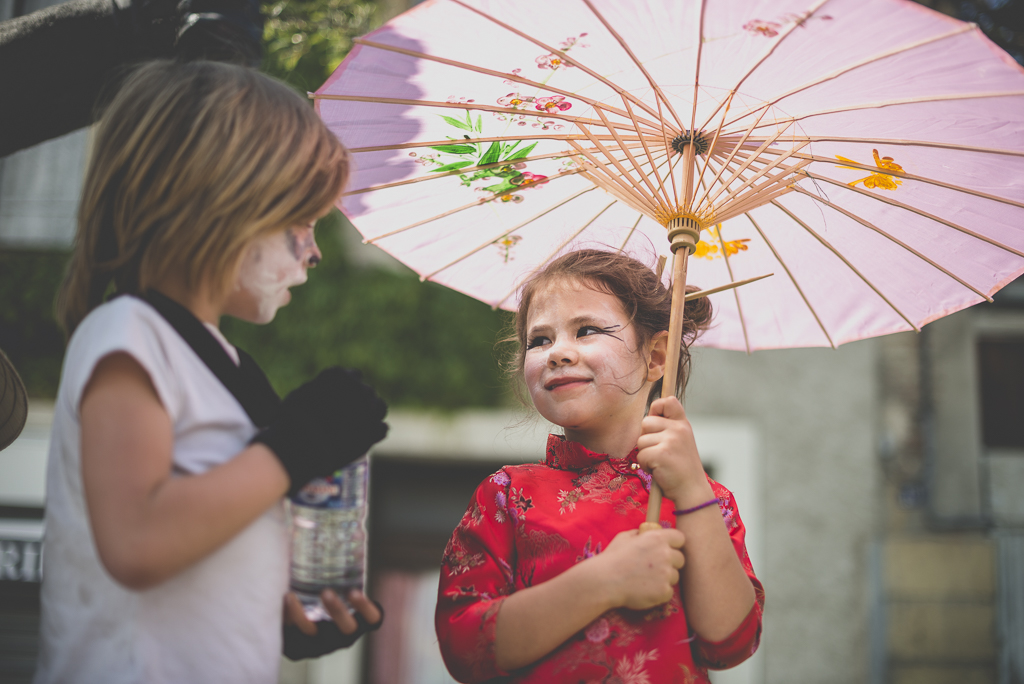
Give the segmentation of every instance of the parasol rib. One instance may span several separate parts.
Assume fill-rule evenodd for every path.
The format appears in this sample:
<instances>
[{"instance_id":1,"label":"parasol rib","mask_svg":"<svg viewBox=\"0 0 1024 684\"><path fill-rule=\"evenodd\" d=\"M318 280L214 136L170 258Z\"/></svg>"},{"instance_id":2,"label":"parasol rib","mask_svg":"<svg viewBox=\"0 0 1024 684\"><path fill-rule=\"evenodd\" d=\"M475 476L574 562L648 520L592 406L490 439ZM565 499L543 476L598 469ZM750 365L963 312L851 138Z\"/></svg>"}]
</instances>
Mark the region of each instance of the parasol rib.
<instances>
[{"instance_id":1,"label":"parasol rib","mask_svg":"<svg viewBox=\"0 0 1024 684\"><path fill-rule=\"evenodd\" d=\"M697 23L698 29L697 48L694 83L694 90L692 100L691 116L690 127L691 135L694 135L695 127L695 121L699 91L700 75L704 37L704 18L705 14L706 0L700 0L699 5L699 14Z\"/></svg>"},{"instance_id":2,"label":"parasol rib","mask_svg":"<svg viewBox=\"0 0 1024 684\"><path fill-rule=\"evenodd\" d=\"M572 139L583 140L588 138L583 135L574 135L547 134L543 135L519 136L496 136L467 139L463 138L448 138L441 140L414 142L401 143L390 145L373 146L353 148L348 148L349 153L363 153L431 147L443 145L512 141L520 142L527 140L568 140ZM610 134L604 138L611 138Z\"/></svg>"},{"instance_id":3,"label":"parasol rib","mask_svg":"<svg viewBox=\"0 0 1024 684\"><path fill-rule=\"evenodd\" d=\"M482 205L499 199L502 195L493 195L456 208L435 216L417 222L372 238L363 240L364 244L374 244L380 240L449 216L467 209ZM583 172L581 170L572 170L548 178L545 182L546 183L559 178Z\"/></svg>"},{"instance_id":4,"label":"parasol rib","mask_svg":"<svg viewBox=\"0 0 1024 684\"><path fill-rule=\"evenodd\" d=\"M451 1L534 44L546 50L552 54L558 54L562 60L569 63L610 88L614 91L630 99L635 104L660 120L660 113L650 108L648 104L623 89L608 79L570 57L564 52L546 44L531 36L490 15L459 0L451 0ZM675 134L681 132L676 130Z\"/></svg>"},{"instance_id":5,"label":"parasol rib","mask_svg":"<svg viewBox=\"0 0 1024 684\"><path fill-rule=\"evenodd\" d=\"M342 197L355 195L377 190L381 190L458 175L486 169L496 168L509 165L510 161L502 161L489 164L466 167L442 173L433 173L415 178L367 187L342 193ZM573 154L570 150L526 157L514 160L516 163L569 156Z\"/></svg>"},{"instance_id":6,"label":"parasol rib","mask_svg":"<svg viewBox=\"0 0 1024 684\"><path fill-rule=\"evenodd\" d=\"M482 74L516 82L567 97L571 97L592 106L596 109L604 109L623 117L628 117L624 111L575 92L565 90L543 83L512 74L489 69L455 60L444 58L385 44L373 42L360 38L355 38L352 42L358 44L438 63ZM661 127L658 123L644 120L645 124L656 128Z\"/></svg>"},{"instance_id":7,"label":"parasol rib","mask_svg":"<svg viewBox=\"0 0 1024 684\"><path fill-rule=\"evenodd\" d=\"M788 139L795 142L830 142L857 143L879 145L914 146L989 154L1024 157L1024 151L993 148L987 148L949 143L900 139L860 138L824 136L794 136ZM759 140L759 138L752 137L751 140Z\"/></svg>"},{"instance_id":8,"label":"parasol rib","mask_svg":"<svg viewBox=\"0 0 1024 684\"><path fill-rule=\"evenodd\" d=\"M648 159L652 158L648 143L646 139L640 131L637 121L632 115L632 109L627 99L623 98L623 103L629 113L645 153ZM663 181L656 165L652 164L652 169L666 204L669 204L668 194ZM668 148L667 138L665 138L665 148Z\"/></svg>"},{"instance_id":9,"label":"parasol rib","mask_svg":"<svg viewBox=\"0 0 1024 684\"><path fill-rule=\"evenodd\" d=\"M722 183L720 187L713 197L708 198L706 193L702 198L699 207L710 207L721 193L728 188L738 178L743 171L747 169L756 157L763 152L785 131L785 127L776 132L775 136L766 139L757 149L752 156L745 160L726 182ZM721 173L731 162L735 157L739 150L739 144L730 155L728 161L724 162L719 172L711 183L709 189L713 188L714 183L720 179Z\"/></svg>"},{"instance_id":10,"label":"parasol rib","mask_svg":"<svg viewBox=\"0 0 1024 684\"><path fill-rule=\"evenodd\" d=\"M719 195L726 191L726 201L735 198L753 183L770 171L778 166L795 154L809 143L802 143L798 146L790 149L783 154L775 156L771 162L767 163L751 177L745 180L739 187L734 189L728 187L735 179L755 161L761 161L756 158L756 153L744 159L744 162L727 184L723 184L707 203L712 206ZM795 167L782 167L782 173L772 177L771 180L776 180L783 177L788 173L792 173Z\"/></svg>"},{"instance_id":11,"label":"parasol rib","mask_svg":"<svg viewBox=\"0 0 1024 684\"><path fill-rule=\"evenodd\" d=\"M737 287L733 292L736 303L741 325L747 354L751 354L751 349L748 332L741 302L738 293L739 291ZM722 235L723 226L719 224L717 232L719 243L726 266L730 282L734 282L735 278L729 258L729 253Z\"/></svg>"},{"instance_id":12,"label":"parasol rib","mask_svg":"<svg viewBox=\"0 0 1024 684\"><path fill-rule=\"evenodd\" d=\"M806 155L798 152L793 157L807 160L869 171L903 179L916 181L1002 203L1024 209L1024 203L959 186L928 178L888 169L881 169L876 166L871 166L854 162L845 162L835 159L813 155ZM769 150L769 154L778 152Z\"/></svg>"},{"instance_id":13,"label":"parasol rib","mask_svg":"<svg viewBox=\"0 0 1024 684\"><path fill-rule=\"evenodd\" d=\"M751 125L735 145L728 158L716 174L705 190L704 194L696 204L698 207L704 205L711 188L719 181L721 176L729 162L733 159L753 131L756 125L760 120L759 116ZM765 141L770 144L771 138ZM763 110L762 115L768 110ZM708 150L710 154L714 150ZM779 134L777 133L775 139Z\"/></svg>"},{"instance_id":14,"label":"parasol rib","mask_svg":"<svg viewBox=\"0 0 1024 684\"><path fill-rule=\"evenodd\" d=\"M826 75L797 87L783 94L763 103L760 107L771 107L786 98L836 78L846 73L887 58L936 42L959 35L971 30L976 30L976 25L966 24L957 29L883 52L832 72ZM757 110L751 109L728 123L731 124L748 116Z\"/></svg>"},{"instance_id":15,"label":"parasol rib","mask_svg":"<svg viewBox=\"0 0 1024 684\"><path fill-rule=\"evenodd\" d=\"M583 155L597 167L593 170L604 174L610 180L619 186L621 190L631 197L642 206L647 207L652 213L656 211L656 205L652 203L651 199L637 191L631 184L636 184L636 181L624 171L618 163L605 151L605 156L608 157L620 172L629 179L630 183L622 182L621 177L608 173L606 169L600 168L608 164L601 162L589 152L574 142L569 143L575 147L579 153Z\"/></svg>"},{"instance_id":16,"label":"parasol rib","mask_svg":"<svg viewBox=\"0 0 1024 684\"><path fill-rule=\"evenodd\" d=\"M809 197L815 201L840 213L883 236L946 275L990 302L993 300L987 295L907 244L864 219L841 207L798 186L794 186L794 191Z\"/></svg>"},{"instance_id":17,"label":"parasol rib","mask_svg":"<svg viewBox=\"0 0 1024 684\"><path fill-rule=\"evenodd\" d=\"M625 153L630 162L637 171L640 171L640 166L635 159L626 144L608 124L603 112L599 110L595 110L610 133L614 136L619 148ZM650 200L657 204L657 192L646 173L641 173L640 176L650 189ZM604 147L599 140L592 138L594 144L601 148L603 152ZM581 127L580 129L589 136L591 132L585 128ZM630 174L630 179L632 182L632 174ZM607 157L607 152L604 156Z\"/></svg>"},{"instance_id":18,"label":"parasol rib","mask_svg":"<svg viewBox=\"0 0 1024 684\"><path fill-rule=\"evenodd\" d=\"M715 155L715 150L717 146L726 117L731 106L732 100L736 91L731 91L727 97L724 111L710 146L704 160L704 165L697 177L702 178L702 185L704 185L704 193L703 198L706 198L709 190L709 187L703 183L703 179L709 165L711 156Z\"/></svg>"},{"instance_id":19,"label":"parasol rib","mask_svg":"<svg viewBox=\"0 0 1024 684\"><path fill-rule=\"evenodd\" d=\"M826 182L858 193L873 199L910 212L942 224L973 238L983 241L1003 250L1024 258L1024 252L942 218L887 197L870 192L841 181L805 171L805 175L810 178Z\"/></svg>"},{"instance_id":20,"label":"parasol rib","mask_svg":"<svg viewBox=\"0 0 1024 684\"><path fill-rule=\"evenodd\" d=\"M543 267L563 249L581 234L602 215L609 209L616 204L619 200L614 200L599 211L578 230L565 240L553 251L540 262L535 271L540 271ZM520 287L517 285L495 304L492 305L492 309L500 308Z\"/></svg>"},{"instance_id":21,"label":"parasol rib","mask_svg":"<svg viewBox=\"0 0 1024 684\"><path fill-rule=\"evenodd\" d=\"M664 103L672 115L680 130L684 129L685 127L669 101L659 86L654 80L621 35L617 32L598 10L594 7L590 0L582 0L603 25L605 28L615 39L637 67L641 71L659 99Z\"/></svg>"},{"instance_id":22,"label":"parasol rib","mask_svg":"<svg viewBox=\"0 0 1024 684\"><path fill-rule=\"evenodd\" d=\"M546 209L527 220L491 239L463 255L430 273L420 278L421 282L429 280L441 272L449 268L502 239L508 236L536 220L574 200L582 195L597 189L596 187L584 189Z\"/></svg>"},{"instance_id":23,"label":"parasol rib","mask_svg":"<svg viewBox=\"0 0 1024 684\"><path fill-rule=\"evenodd\" d=\"M623 253L627 244L636 230L640 222L643 218L645 214L640 213L636 221L631 228L618 250L619 253Z\"/></svg>"},{"instance_id":24,"label":"parasol rib","mask_svg":"<svg viewBox=\"0 0 1024 684\"><path fill-rule=\"evenodd\" d=\"M466 110L495 112L505 114L562 120L574 124L580 121L592 125L604 125L598 120L561 114L540 112L534 113L525 110L473 103L455 103L397 98L386 98L371 96L341 95L329 95L325 94L314 96L318 99L324 99L338 101L365 102L379 104L387 104L441 108L452 108ZM634 126L624 123L613 123L616 127L632 131ZM648 131L652 135L656 135L659 131Z\"/></svg>"},{"instance_id":25,"label":"parasol rib","mask_svg":"<svg viewBox=\"0 0 1024 684\"><path fill-rule=\"evenodd\" d=\"M790 280L795 287L831 346L835 350L836 346L830 335L813 306L809 301L803 290L785 262L758 224L748 211L745 215L754 227L785 271Z\"/></svg>"},{"instance_id":26,"label":"parasol rib","mask_svg":"<svg viewBox=\"0 0 1024 684\"><path fill-rule=\"evenodd\" d=\"M791 121L799 121L811 117L869 109L875 109L908 104L979 99L989 99L1005 97L1017 97L1024 96L1024 91L1000 91L972 94L958 94L917 97L852 105L792 116ZM757 127L762 127L772 125L770 122Z\"/></svg>"},{"instance_id":27,"label":"parasol rib","mask_svg":"<svg viewBox=\"0 0 1024 684\"><path fill-rule=\"evenodd\" d=\"M810 9L801 15L799 20L794 22L790 27L784 30L775 38L773 43L769 45L765 52L749 69L731 89L733 91L739 91L740 87L752 73L758 69L771 55L782 41L786 39L796 28L800 26L824 5L830 0L817 0L817 2L813 3ZM715 117L722 106L722 102L718 106L701 126L700 130L705 129L710 121Z\"/></svg>"},{"instance_id":28,"label":"parasol rib","mask_svg":"<svg viewBox=\"0 0 1024 684\"><path fill-rule=\"evenodd\" d=\"M771 204L779 208L843 262L867 285L880 297L906 322L917 332L920 332L920 328L915 324L897 307L867 278L840 252L808 225L789 210L775 200L772 200Z\"/></svg>"}]
</instances>

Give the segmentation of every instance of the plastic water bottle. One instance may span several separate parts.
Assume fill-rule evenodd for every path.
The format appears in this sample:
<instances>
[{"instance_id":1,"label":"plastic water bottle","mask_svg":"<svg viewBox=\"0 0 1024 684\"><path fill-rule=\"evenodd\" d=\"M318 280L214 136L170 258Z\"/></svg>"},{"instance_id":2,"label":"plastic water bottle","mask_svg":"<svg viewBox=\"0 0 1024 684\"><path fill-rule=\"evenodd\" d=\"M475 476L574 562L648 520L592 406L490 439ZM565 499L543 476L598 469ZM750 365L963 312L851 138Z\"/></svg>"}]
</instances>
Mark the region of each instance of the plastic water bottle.
<instances>
[{"instance_id":1,"label":"plastic water bottle","mask_svg":"<svg viewBox=\"0 0 1024 684\"><path fill-rule=\"evenodd\" d=\"M343 598L350 589L364 589L366 533L365 527L368 462L365 455L329 477L316 479L305 486L291 501L291 559L290 586L302 603L308 618L314 621L331 619L319 598L321 591L330 588Z\"/></svg>"}]
</instances>

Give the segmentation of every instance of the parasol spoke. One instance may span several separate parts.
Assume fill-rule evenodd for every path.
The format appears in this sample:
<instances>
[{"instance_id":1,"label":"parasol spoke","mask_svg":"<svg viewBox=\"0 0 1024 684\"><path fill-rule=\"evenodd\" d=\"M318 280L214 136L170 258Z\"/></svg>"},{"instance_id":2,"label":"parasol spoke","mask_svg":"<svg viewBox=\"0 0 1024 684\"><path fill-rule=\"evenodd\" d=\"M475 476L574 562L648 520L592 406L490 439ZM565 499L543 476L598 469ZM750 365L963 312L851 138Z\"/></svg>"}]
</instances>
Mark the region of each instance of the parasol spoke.
<instances>
[{"instance_id":1,"label":"parasol spoke","mask_svg":"<svg viewBox=\"0 0 1024 684\"><path fill-rule=\"evenodd\" d=\"M661 120L660 112L653 110L649 105L605 77L574 59L564 52L546 44L541 41L482 11L465 3L461 0L450 0L453 2L540 47L552 54L557 54L564 61L578 68L583 72L594 78L622 96L627 97L639 107ZM675 135L682 131L675 131Z\"/></svg>"},{"instance_id":2,"label":"parasol spoke","mask_svg":"<svg viewBox=\"0 0 1024 684\"><path fill-rule=\"evenodd\" d=\"M707 194L709 188L703 183L703 179L709 165L711 156L715 155L715 150L717 146L726 117L731 106L732 100L734 96L734 92L729 93L725 106L725 110L717 128L711 144L704 159L704 164L697 177L701 179L704 186L705 194L702 196L706 198Z\"/></svg>"},{"instance_id":3,"label":"parasol spoke","mask_svg":"<svg viewBox=\"0 0 1024 684\"><path fill-rule=\"evenodd\" d=\"M814 112L792 116L791 121L801 121L808 118L838 113L857 111L865 109L873 109L910 104L919 104L933 102L999 98L1004 97L1017 97L1024 96L1024 91L1000 91L970 94L954 94L916 97L857 104L821 110ZM769 126L773 123L768 123L757 126L759 128Z\"/></svg>"},{"instance_id":4,"label":"parasol spoke","mask_svg":"<svg viewBox=\"0 0 1024 684\"><path fill-rule=\"evenodd\" d=\"M527 140L568 140L573 139L586 140L587 136L576 134L540 134L527 136L493 136L468 139L464 138L448 138L440 140L400 143L388 145L348 148L349 152L354 154L431 147L443 145L511 141L519 142ZM623 139L632 140L632 136ZM604 138L611 138L610 134Z\"/></svg>"},{"instance_id":5,"label":"parasol spoke","mask_svg":"<svg viewBox=\"0 0 1024 684\"><path fill-rule=\"evenodd\" d=\"M799 153L792 155L796 158L825 163L833 165L865 170L871 172L883 171L885 175L903 179L916 181L1002 203L1024 209L1024 203L949 183L890 169L879 170L879 167L813 155ZM780 151L766 150L769 154L781 153Z\"/></svg>"},{"instance_id":6,"label":"parasol spoke","mask_svg":"<svg viewBox=\"0 0 1024 684\"><path fill-rule=\"evenodd\" d=\"M810 9L800 15L800 20L793 22L791 26L779 33L779 34L767 48L764 53L747 71L733 87L730 91L739 91L741 86L771 55L779 45L799 27L825 4L830 0L818 0L812 4ZM721 104L717 107L699 129L704 130L721 108Z\"/></svg>"},{"instance_id":7,"label":"parasol spoke","mask_svg":"<svg viewBox=\"0 0 1024 684\"><path fill-rule=\"evenodd\" d=\"M608 173L606 167L607 163L603 164L589 152L574 142L570 142L577 150L595 165L594 171L602 173L628 195L633 198L633 202L627 202L632 206L636 203L643 207L647 207L653 213L656 209L656 205L645 195L637 191L633 186L637 182L632 177L626 173L614 158L605 150L605 155L620 172L621 176ZM621 181L622 176L628 176L629 184Z\"/></svg>"},{"instance_id":8,"label":"parasol spoke","mask_svg":"<svg viewBox=\"0 0 1024 684\"><path fill-rule=\"evenodd\" d=\"M921 329L914 323L880 291L878 287L865 276L838 250L802 220L776 200L772 200L771 204L781 210L822 244L845 264L894 311L918 333Z\"/></svg>"},{"instance_id":9,"label":"parasol spoke","mask_svg":"<svg viewBox=\"0 0 1024 684\"><path fill-rule=\"evenodd\" d=\"M589 192L598 189L594 187L579 191L574 194L543 210L539 213L508 230L504 231L500 234L432 272L420 278L421 282L429 280L441 272L453 266L502 239L507 237L522 228Z\"/></svg>"},{"instance_id":10,"label":"parasol spoke","mask_svg":"<svg viewBox=\"0 0 1024 684\"><path fill-rule=\"evenodd\" d=\"M557 248L542 260L536 268L538 272L568 245L580 235L604 213L618 202L618 200L614 200L599 211L588 221L580 228L559 244ZM518 284L495 304L492 305L493 310L499 308L520 288Z\"/></svg>"},{"instance_id":11,"label":"parasol spoke","mask_svg":"<svg viewBox=\"0 0 1024 684\"><path fill-rule=\"evenodd\" d=\"M695 205L699 207L704 206L705 202L710 191L720 179L722 174L729 162L740 150L761 118L757 118L750 126L747 130L740 138L731 151L726 161L718 171L712 181L708 184L702 197ZM711 154L715 150L711 149L708 153Z\"/></svg>"},{"instance_id":12,"label":"parasol spoke","mask_svg":"<svg viewBox=\"0 0 1024 684\"><path fill-rule=\"evenodd\" d=\"M605 27L607 31L611 34L645 77L657 96L667 107L680 130L680 131L686 128L672 106L671 103L629 46L623 38L594 6L590 0L583 0L584 3Z\"/></svg>"},{"instance_id":13,"label":"parasol spoke","mask_svg":"<svg viewBox=\"0 0 1024 684\"><path fill-rule=\"evenodd\" d=\"M751 354L751 349L747 327L741 302L739 296L739 288L734 288L733 293L737 307L745 344L747 355ZM720 224L717 231L718 240L726 266L730 282L734 282L735 278L729 257L729 253L724 240L723 234L723 226Z\"/></svg>"},{"instance_id":14,"label":"parasol spoke","mask_svg":"<svg viewBox=\"0 0 1024 684\"><path fill-rule=\"evenodd\" d=\"M743 161L733 173L729 180L722 184L714 196L709 198L705 194L699 206L704 207L709 207L713 205L714 201L721 193L724 189L728 189L753 162L754 158L761 153L779 137L783 134L785 127L776 132L775 136L766 139L757 149L752 156ZM729 156L729 160L723 164L711 185L720 178L722 172L731 162L736 156L739 150L739 146L736 147Z\"/></svg>"},{"instance_id":15,"label":"parasol spoke","mask_svg":"<svg viewBox=\"0 0 1024 684\"><path fill-rule=\"evenodd\" d=\"M912 146L989 154L1024 157L1024 151L982 147L949 143L900 139L864 138L824 136L791 136L788 140L795 142L834 142L879 145ZM761 140L752 135L751 140Z\"/></svg>"},{"instance_id":16,"label":"parasol spoke","mask_svg":"<svg viewBox=\"0 0 1024 684\"><path fill-rule=\"evenodd\" d=\"M471 208L491 202L501 198L501 195L494 195L494 196L482 198L474 202L466 204L443 213L402 227L372 238L364 240L364 244L374 244L380 240L449 216ZM582 170L571 170L550 177L544 182L546 183L559 178L582 173Z\"/></svg>"},{"instance_id":17,"label":"parasol spoke","mask_svg":"<svg viewBox=\"0 0 1024 684\"><path fill-rule=\"evenodd\" d=\"M795 154L809 143L801 143L799 146L792 148L782 155L778 155L769 163L765 163L762 168L749 178L743 181L739 187L734 189L726 185L722 185L714 195L708 199L708 205L714 205L715 200L724 192L726 192L726 201L735 198L752 184ZM734 173L734 179L749 167L756 159L756 153L743 159L745 163ZM796 167L783 167L782 171L774 176L770 180L779 179L792 174Z\"/></svg>"},{"instance_id":18,"label":"parasol spoke","mask_svg":"<svg viewBox=\"0 0 1024 684\"><path fill-rule=\"evenodd\" d=\"M644 214L640 213L636 221L630 229L618 250L619 253L623 253L627 244L633 235L644 216Z\"/></svg>"},{"instance_id":19,"label":"parasol spoke","mask_svg":"<svg viewBox=\"0 0 1024 684\"><path fill-rule=\"evenodd\" d=\"M948 32L917 41L889 50L874 55L808 82L761 104L758 108L773 106L784 99L836 78L844 74L887 58L922 47L929 44L950 38L971 30L976 30L976 26L972 24L964 24L963 26ZM748 111L729 121L729 125L741 120L753 114L758 109L748 109Z\"/></svg>"},{"instance_id":20,"label":"parasol spoke","mask_svg":"<svg viewBox=\"0 0 1024 684\"><path fill-rule=\"evenodd\" d=\"M409 106L416 106L494 112L505 114L515 113L522 116L562 120L574 124L581 121L590 125L604 125L598 120L550 112L541 112L533 113L526 110L516 110L504 107L471 103L456 103L398 98L388 98L352 95L314 94L311 99L321 99L337 101L364 102L378 104L389 104ZM611 124L625 130L634 130L632 124L618 123ZM657 135L659 131L648 131L648 135Z\"/></svg>"},{"instance_id":21,"label":"parasol spoke","mask_svg":"<svg viewBox=\"0 0 1024 684\"><path fill-rule=\"evenodd\" d=\"M624 118L628 116L624 111L578 93L561 89L547 84L516 75L433 55L366 40L362 38L355 38L352 42L358 44L397 53L462 69L519 83L558 94L567 97L572 97L597 109L605 109ZM661 124L643 119L645 124L658 129Z\"/></svg>"},{"instance_id":22,"label":"parasol spoke","mask_svg":"<svg viewBox=\"0 0 1024 684\"><path fill-rule=\"evenodd\" d=\"M623 151L634 169L638 172L641 178L651 191L649 198L654 204L657 204L657 191L651 182L647 174L639 173L640 166L630 151L628 147L624 145L623 141L617 137L616 131L609 126L608 129L616 138L618 145L618 149ZM640 190L639 184L635 182L631 174L629 174L616 163L616 167L625 175L629 177L631 182ZM608 156L611 158L605 150L604 145L598 140L592 138L592 142ZM603 120L607 123L604 115L600 110L596 110ZM589 137L590 131L584 127L580 127Z\"/></svg>"},{"instance_id":23,"label":"parasol spoke","mask_svg":"<svg viewBox=\"0 0 1024 684\"><path fill-rule=\"evenodd\" d=\"M794 191L794 184L788 184L780 187L777 186L769 192L746 201L726 204L717 216L717 220L722 221L726 221L739 215L746 212L769 203L773 200Z\"/></svg>"},{"instance_id":24,"label":"parasol spoke","mask_svg":"<svg viewBox=\"0 0 1024 684\"><path fill-rule=\"evenodd\" d=\"M632 118L632 108L627 99L623 98L623 103L633 122L647 158L651 160L652 156L647 140L640 131L637 120ZM666 205L670 204L664 182L658 170L657 165L652 164L652 171L654 172L657 183L665 200ZM668 148L667 137L665 140L665 148Z\"/></svg>"},{"instance_id":25,"label":"parasol spoke","mask_svg":"<svg viewBox=\"0 0 1024 684\"><path fill-rule=\"evenodd\" d=\"M699 91L700 77L700 70L702 59L704 36L704 23L706 0L700 0L699 5L699 14L697 23L698 29L696 63L695 67L694 88L692 102L690 128L691 135L695 135L695 121Z\"/></svg>"},{"instance_id":26,"label":"parasol spoke","mask_svg":"<svg viewBox=\"0 0 1024 684\"><path fill-rule=\"evenodd\" d=\"M372 191L392 188L469 173L479 170L484 170L509 165L508 160L489 164L467 167L446 172L429 174L410 179L372 186L342 193L342 197L366 193ZM515 163L572 156L573 152L569 150L526 157L515 160ZM551 179L545 179L545 183Z\"/></svg>"},{"instance_id":27,"label":"parasol spoke","mask_svg":"<svg viewBox=\"0 0 1024 684\"><path fill-rule=\"evenodd\" d=\"M838 180L805 171L804 175L815 180L823 181L858 193L876 200L921 216L944 225L964 234L987 243L1018 256L1024 258L1024 252L1002 243L989 237L932 214L887 197L873 193Z\"/></svg>"},{"instance_id":28,"label":"parasol spoke","mask_svg":"<svg viewBox=\"0 0 1024 684\"><path fill-rule=\"evenodd\" d=\"M961 284L991 303L992 298L912 247L866 220L854 214L848 210L814 194L796 185L794 191L809 197L815 201L840 213L881 235Z\"/></svg>"},{"instance_id":29,"label":"parasol spoke","mask_svg":"<svg viewBox=\"0 0 1024 684\"><path fill-rule=\"evenodd\" d=\"M815 309L809 300L790 269L765 233L754 219L748 211L745 215L754 227L785 271L790 280L800 295L805 304L833 349L837 348L832 338Z\"/></svg>"}]
</instances>

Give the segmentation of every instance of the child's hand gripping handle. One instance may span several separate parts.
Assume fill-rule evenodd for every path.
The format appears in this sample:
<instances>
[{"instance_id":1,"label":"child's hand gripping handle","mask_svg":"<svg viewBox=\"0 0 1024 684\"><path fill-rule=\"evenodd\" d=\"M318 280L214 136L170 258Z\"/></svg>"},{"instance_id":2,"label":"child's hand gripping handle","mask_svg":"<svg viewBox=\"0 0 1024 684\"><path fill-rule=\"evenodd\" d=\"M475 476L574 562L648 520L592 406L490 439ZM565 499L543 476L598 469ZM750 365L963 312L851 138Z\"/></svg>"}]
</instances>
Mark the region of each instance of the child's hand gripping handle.
<instances>
[{"instance_id":1,"label":"child's hand gripping handle","mask_svg":"<svg viewBox=\"0 0 1024 684\"><path fill-rule=\"evenodd\" d=\"M388 408L371 387L362 382L360 371L331 367L290 393L284 400L278 415L271 425L257 434L252 441L263 443L274 452L290 478L289 496L293 496L312 479L329 475L366 453L370 447L386 437L388 426L383 420Z\"/></svg>"}]
</instances>

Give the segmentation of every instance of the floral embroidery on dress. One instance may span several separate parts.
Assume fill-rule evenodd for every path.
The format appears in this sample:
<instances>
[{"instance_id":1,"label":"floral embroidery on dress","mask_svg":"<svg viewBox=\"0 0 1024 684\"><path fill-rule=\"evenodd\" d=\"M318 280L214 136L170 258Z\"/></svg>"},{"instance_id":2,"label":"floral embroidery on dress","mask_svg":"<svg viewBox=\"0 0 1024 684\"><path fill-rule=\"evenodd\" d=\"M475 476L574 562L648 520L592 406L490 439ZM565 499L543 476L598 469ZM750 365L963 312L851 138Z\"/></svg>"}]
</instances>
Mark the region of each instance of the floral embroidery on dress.
<instances>
[{"instance_id":1,"label":"floral embroidery on dress","mask_svg":"<svg viewBox=\"0 0 1024 684\"><path fill-rule=\"evenodd\" d=\"M657 648L650 651L640 651L634 654L633 658L623 657L616 663L615 674L623 684L652 684L646 669L646 665L648 661L657 660L659 656Z\"/></svg>"},{"instance_id":2,"label":"floral embroidery on dress","mask_svg":"<svg viewBox=\"0 0 1024 684\"><path fill-rule=\"evenodd\" d=\"M567 491L565 490L559 490L557 498L560 504L559 514L563 514L567 511L571 512L575 511L577 501L581 498L582 492L578 488Z\"/></svg>"},{"instance_id":3,"label":"floral embroidery on dress","mask_svg":"<svg viewBox=\"0 0 1024 684\"><path fill-rule=\"evenodd\" d=\"M442 561L448 568L449 577L468 572L471 569L483 565L485 561L483 553L470 553L464 546L457 533L450 539L444 554Z\"/></svg>"},{"instance_id":4,"label":"floral embroidery on dress","mask_svg":"<svg viewBox=\"0 0 1024 684\"><path fill-rule=\"evenodd\" d=\"M592 549L592 537L588 537L583 549L583 553L576 558L576 563L580 562L601 553L602 549L601 543L599 541Z\"/></svg>"},{"instance_id":5,"label":"floral embroidery on dress","mask_svg":"<svg viewBox=\"0 0 1024 684\"><path fill-rule=\"evenodd\" d=\"M736 518L736 512L735 505L731 498L728 494L724 494L718 493L718 500L719 507L727 528L731 529L736 527L740 524Z\"/></svg>"},{"instance_id":6,"label":"floral embroidery on dress","mask_svg":"<svg viewBox=\"0 0 1024 684\"><path fill-rule=\"evenodd\" d=\"M510 511L518 522L525 520L527 512L534 507L533 501L532 497L527 497L521 487L518 491L513 487L510 491L509 501L510 505L509 513Z\"/></svg>"},{"instance_id":7,"label":"floral embroidery on dress","mask_svg":"<svg viewBox=\"0 0 1024 684\"><path fill-rule=\"evenodd\" d=\"M524 523L515 529L520 540L519 547L521 560L548 556L568 550L570 546L569 541L563 536L554 531L550 533L535 529L527 531Z\"/></svg>"}]
</instances>

